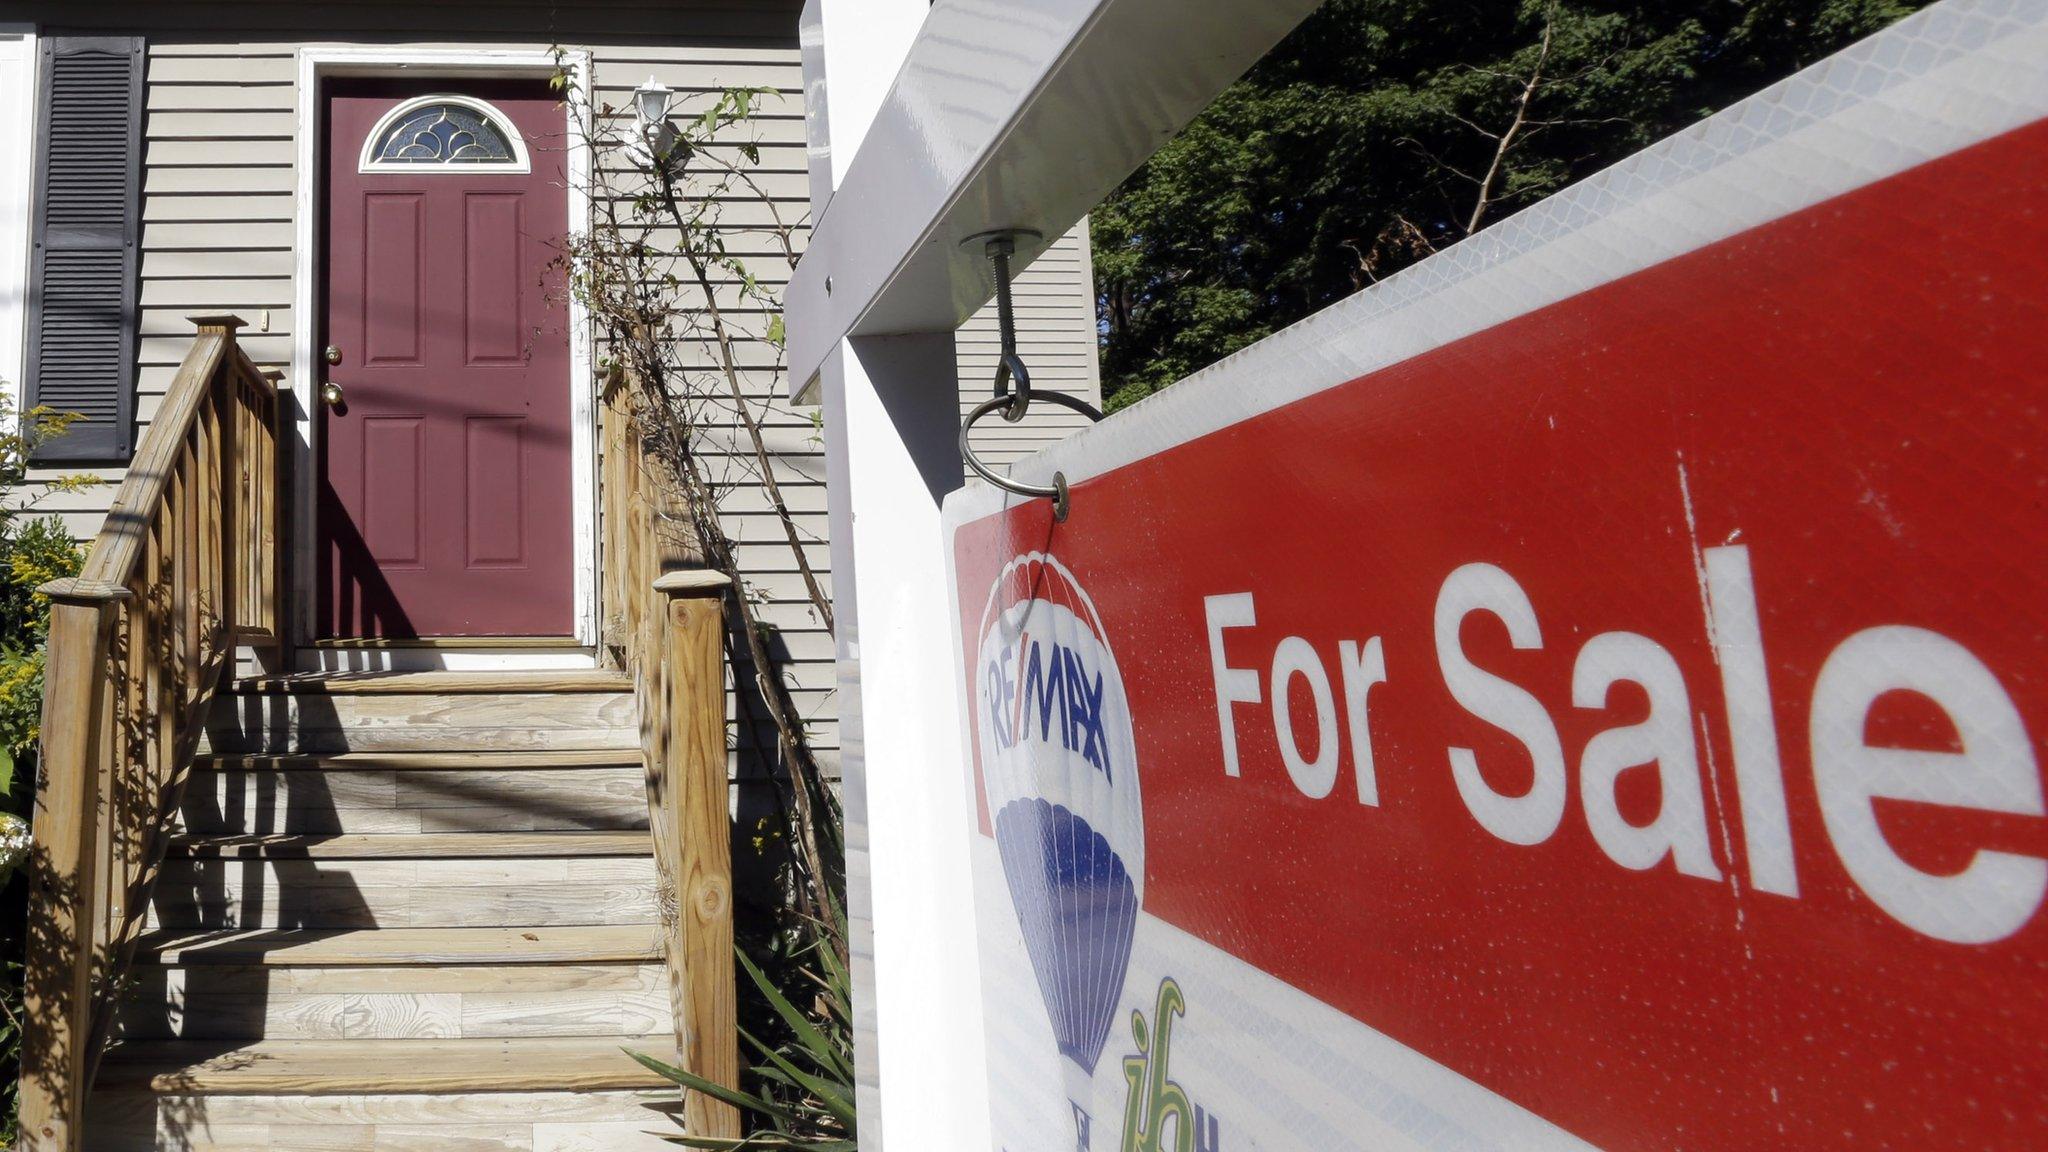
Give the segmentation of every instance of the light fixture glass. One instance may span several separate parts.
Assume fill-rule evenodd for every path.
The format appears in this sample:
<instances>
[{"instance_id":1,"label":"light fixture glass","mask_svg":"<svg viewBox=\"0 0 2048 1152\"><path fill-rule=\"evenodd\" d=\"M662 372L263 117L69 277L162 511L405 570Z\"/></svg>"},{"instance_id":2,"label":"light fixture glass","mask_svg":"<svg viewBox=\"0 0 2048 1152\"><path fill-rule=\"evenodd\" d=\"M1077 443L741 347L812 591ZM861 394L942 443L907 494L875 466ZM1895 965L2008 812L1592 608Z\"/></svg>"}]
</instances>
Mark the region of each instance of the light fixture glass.
<instances>
[{"instance_id":1,"label":"light fixture glass","mask_svg":"<svg viewBox=\"0 0 2048 1152\"><path fill-rule=\"evenodd\" d=\"M666 122L672 90L650 75L649 79L635 91L634 98L638 120L644 130L653 128Z\"/></svg>"}]
</instances>

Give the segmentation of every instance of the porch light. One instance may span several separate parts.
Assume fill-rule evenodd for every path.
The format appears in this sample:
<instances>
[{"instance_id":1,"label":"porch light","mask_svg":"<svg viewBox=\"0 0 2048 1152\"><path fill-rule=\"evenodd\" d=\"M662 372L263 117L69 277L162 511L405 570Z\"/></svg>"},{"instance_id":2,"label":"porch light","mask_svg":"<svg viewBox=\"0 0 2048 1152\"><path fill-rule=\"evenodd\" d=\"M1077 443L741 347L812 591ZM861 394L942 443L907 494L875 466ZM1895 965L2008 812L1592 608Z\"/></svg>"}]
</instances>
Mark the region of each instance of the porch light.
<instances>
[{"instance_id":1,"label":"porch light","mask_svg":"<svg viewBox=\"0 0 2048 1152\"><path fill-rule=\"evenodd\" d=\"M626 152L637 164L651 171L673 173L678 158L674 154L679 133L668 118L673 91L651 75L646 83L635 90L633 100L639 129L638 138L627 143Z\"/></svg>"},{"instance_id":2,"label":"porch light","mask_svg":"<svg viewBox=\"0 0 2048 1152\"><path fill-rule=\"evenodd\" d=\"M638 118L643 134L649 133L666 123L672 90L650 75L649 79L634 92L634 100Z\"/></svg>"}]
</instances>

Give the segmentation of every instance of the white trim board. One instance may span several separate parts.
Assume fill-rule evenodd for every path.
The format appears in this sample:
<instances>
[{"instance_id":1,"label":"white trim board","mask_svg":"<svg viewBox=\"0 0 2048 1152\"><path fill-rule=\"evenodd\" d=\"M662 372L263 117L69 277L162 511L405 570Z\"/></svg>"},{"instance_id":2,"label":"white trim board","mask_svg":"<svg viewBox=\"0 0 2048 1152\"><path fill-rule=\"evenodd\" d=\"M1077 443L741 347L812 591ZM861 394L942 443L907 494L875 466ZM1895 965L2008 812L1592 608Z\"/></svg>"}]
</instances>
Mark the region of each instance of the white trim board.
<instances>
[{"instance_id":1,"label":"white trim board","mask_svg":"<svg viewBox=\"0 0 2048 1152\"><path fill-rule=\"evenodd\" d=\"M426 648L369 648L361 649L303 646L298 649L290 671L309 672L402 671L440 670L444 671L563 670L588 669L597 666L593 652L581 649L485 648L440 649Z\"/></svg>"},{"instance_id":2,"label":"white trim board","mask_svg":"<svg viewBox=\"0 0 2048 1152\"><path fill-rule=\"evenodd\" d=\"M26 161L0 166L0 393L9 399L17 410L25 395L27 301L33 228L34 165ZM0 155L21 158L32 156L39 92L37 35L32 25L0 23ZM0 425L0 433L10 428Z\"/></svg>"},{"instance_id":3,"label":"white trim board","mask_svg":"<svg viewBox=\"0 0 2048 1152\"><path fill-rule=\"evenodd\" d=\"M307 48L298 51L296 107L296 215L294 229L294 336L287 390L298 398L294 455L296 524L313 526L317 509L313 480L318 437L314 394L325 370L314 345L322 270L318 258L322 215L320 81L327 77L422 75L455 78L545 78L566 67L580 95L564 112L567 148L569 229L579 232L589 228L592 167L587 140L576 128L574 106L588 106L592 63L588 51L335 48ZM590 667L598 640L596 421L591 321L585 306L573 297L569 301L572 453L575 637L589 651L568 657ZM561 667L561 650L462 655L428 649L374 649L351 654L358 667ZM298 661L318 669L329 659L303 643L316 633L314 577L317 561L315 532L294 533L292 579L295 604L292 639L299 647Z\"/></svg>"},{"instance_id":4,"label":"white trim board","mask_svg":"<svg viewBox=\"0 0 2048 1152\"><path fill-rule=\"evenodd\" d=\"M1012 466L1013 477L1048 485L1055 471L1078 483L1405 360L1474 333L2048 116L2048 0L1946 0L1860 43L1128 408ZM948 529L1003 508L1006 494L976 480L947 501Z\"/></svg>"}]
</instances>

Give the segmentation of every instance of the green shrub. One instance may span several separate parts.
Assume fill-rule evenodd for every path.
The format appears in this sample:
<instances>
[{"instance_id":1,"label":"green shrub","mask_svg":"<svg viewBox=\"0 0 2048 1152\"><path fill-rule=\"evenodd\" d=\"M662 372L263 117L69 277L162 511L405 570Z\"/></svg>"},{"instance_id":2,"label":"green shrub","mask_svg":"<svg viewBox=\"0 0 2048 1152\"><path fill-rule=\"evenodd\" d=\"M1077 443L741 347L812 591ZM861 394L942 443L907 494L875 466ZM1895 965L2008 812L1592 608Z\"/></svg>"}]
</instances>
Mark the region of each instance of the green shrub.
<instances>
[{"instance_id":1,"label":"green shrub","mask_svg":"<svg viewBox=\"0 0 2048 1152\"><path fill-rule=\"evenodd\" d=\"M10 402L0 393L0 1146L12 1147L16 1138L16 1094L21 1036L22 980L27 878L15 875L30 846L28 817L34 801L35 761L40 724L49 603L36 589L48 581L77 574L85 556L55 515L30 515L33 499L25 497L31 455L38 444L62 433L74 418L34 408L16 419ZM95 476L74 476L41 484L44 491L75 490L100 483Z\"/></svg>"},{"instance_id":2,"label":"green shrub","mask_svg":"<svg viewBox=\"0 0 2048 1152\"><path fill-rule=\"evenodd\" d=\"M46 582L77 574L84 556L56 516L0 522L0 749L16 762L33 754L39 734L44 656L49 610L47 599L35 589Z\"/></svg>"}]
</instances>

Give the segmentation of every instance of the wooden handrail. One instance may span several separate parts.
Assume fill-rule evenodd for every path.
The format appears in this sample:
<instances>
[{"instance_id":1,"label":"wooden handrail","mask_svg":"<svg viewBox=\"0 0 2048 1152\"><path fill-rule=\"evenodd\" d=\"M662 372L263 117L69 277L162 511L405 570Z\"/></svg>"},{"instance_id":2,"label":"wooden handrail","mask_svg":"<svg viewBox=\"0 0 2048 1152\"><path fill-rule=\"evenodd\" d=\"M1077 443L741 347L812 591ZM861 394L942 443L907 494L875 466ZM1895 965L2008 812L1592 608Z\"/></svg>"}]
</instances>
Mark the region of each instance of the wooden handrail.
<instances>
[{"instance_id":1,"label":"wooden handrail","mask_svg":"<svg viewBox=\"0 0 2048 1152\"><path fill-rule=\"evenodd\" d=\"M124 585L139 559L148 534L139 514L160 504L174 478L174 469L202 402L211 392L203 383L213 380L235 343L232 325L224 323L217 327L202 326L158 412L157 419L134 456L81 574L81 580ZM154 434L161 427L164 435Z\"/></svg>"},{"instance_id":2,"label":"wooden handrail","mask_svg":"<svg viewBox=\"0 0 2048 1152\"><path fill-rule=\"evenodd\" d=\"M727 766L723 597L733 591L725 574L703 568L688 517L664 464L644 450L637 412L638 390L617 373L607 383L602 411L602 489L605 495L603 596L608 652L634 675L678 1062L684 1069L730 1088L739 1084ZM741 1127L737 1110L700 1092L689 1092L685 1102L685 1127L693 1136L737 1138Z\"/></svg>"},{"instance_id":3,"label":"wooden handrail","mask_svg":"<svg viewBox=\"0 0 2048 1152\"><path fill-rule=\"evenodd\" d=\"M216 684L239 639L276 643L282 636L283 435L278 389L240 350L233 316L202 316L195 339L135 457L80 575L42 586L52 603L46 662L39 787L35 803L20 1086L20 1147L38 1152L77 1152L82 1146L84 1104L145 919L146 907Z\"/></svg>"}]
</instances>

